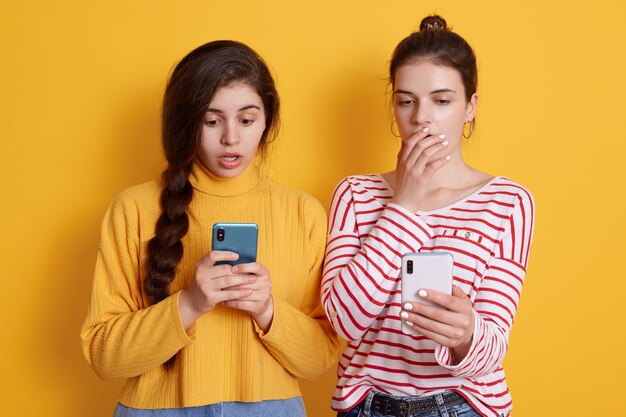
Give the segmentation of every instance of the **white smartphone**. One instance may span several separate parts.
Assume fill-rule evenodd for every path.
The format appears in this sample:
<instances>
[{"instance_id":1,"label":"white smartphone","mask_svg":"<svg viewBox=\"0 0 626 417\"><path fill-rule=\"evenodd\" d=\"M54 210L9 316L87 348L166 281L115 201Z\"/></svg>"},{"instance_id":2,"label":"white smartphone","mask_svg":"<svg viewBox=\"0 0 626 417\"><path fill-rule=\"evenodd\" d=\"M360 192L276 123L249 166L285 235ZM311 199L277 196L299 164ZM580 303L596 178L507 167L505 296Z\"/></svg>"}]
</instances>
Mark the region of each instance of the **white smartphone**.
<instances>
[{"instance_id":1,"label":"white smartphone","mask_svg":"<svg viewBox=\"0 0 626 417\"><path fill-rule=\"evenodd\" d=\"M428 253L408 253L404 255L402 259L401 280L401 301L403 306L405 302L417 302L430 305L435 305L419 297L416 293L421 289L429 290L430 289L448 294L452 294L453 271L453 255L447 252L430 252ZM414 334L417 333L402 321L402 328L404 333Z\"/></svg>"},{"instance_id":2,"label":"white smartphone","mask_svg":"<svg viewBox=\"0 0 626 417\"><path fill-rule=\"evenodd\" d=\"M212 233L212 250L231 251L239 254L239 258L235 261L220 261L215 263L215 265L224 264L234 265L244 263L256 262L258 235L258 225L254 223L214 223Z\"/></svg>"}]
</instances>

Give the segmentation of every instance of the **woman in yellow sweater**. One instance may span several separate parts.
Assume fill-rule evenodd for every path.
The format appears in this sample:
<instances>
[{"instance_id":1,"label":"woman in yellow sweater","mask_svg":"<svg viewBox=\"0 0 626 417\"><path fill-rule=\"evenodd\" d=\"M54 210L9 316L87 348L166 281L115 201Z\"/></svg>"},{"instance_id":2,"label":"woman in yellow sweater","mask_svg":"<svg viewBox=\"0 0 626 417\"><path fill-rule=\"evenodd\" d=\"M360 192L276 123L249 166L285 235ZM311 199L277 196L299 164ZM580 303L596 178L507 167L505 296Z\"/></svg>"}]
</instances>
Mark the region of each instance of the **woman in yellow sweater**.
<instances>
[{"instance_id":1,"label":"woman in yellow sweater","mask_svg":"<svg viewBox=\"0 0 626 417\"><path fill-rule=\"evenodd\" d=\"M296 416L305 415L296 378L316 379L336 363L338 340L326 320L320 304L319 289L326 234L326 214L317 199L268 178L259 167L279 125L279 98L265 62L249 47L234 41L215 41L202 46L188 54L174 69L165 91L162 115L162 142L168 165L160 180L134 186L120 193L111 203L104 218L90 305L81 333L84 355L101 378L126 378L114 416ZM215 222L253 222L259 224L258 262L238 265L213 265L218 261L237 259L233 252L211 251L211 228Z\"/></svg>"}]
</instances>

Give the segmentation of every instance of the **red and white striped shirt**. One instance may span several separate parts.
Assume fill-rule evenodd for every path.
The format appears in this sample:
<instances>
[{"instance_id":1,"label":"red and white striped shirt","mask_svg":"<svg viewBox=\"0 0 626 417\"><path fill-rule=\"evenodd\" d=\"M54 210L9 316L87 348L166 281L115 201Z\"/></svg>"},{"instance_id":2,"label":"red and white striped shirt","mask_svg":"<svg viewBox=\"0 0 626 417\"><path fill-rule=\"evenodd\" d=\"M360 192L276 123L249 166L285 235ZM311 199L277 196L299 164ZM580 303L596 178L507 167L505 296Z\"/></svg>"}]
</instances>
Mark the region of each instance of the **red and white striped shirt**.
<instances>
[{"instance_id":1,"label":"red and white striped shirt","mask_svg":"<svg viewBox=\"0 0 626 417\"><path fill-rule=\"evenodd\" d=\"M357 404L372 390L398 396L426 396L446 390L454 390L466 398L477 411L486 416L509 415L511 408L511 397L501 364L507 349L509 332L517 309L529 255L534 223L534 201L528 190L512 181L498 176L467 197L446 207L427 212L412 213L397 205L389 202L394 192L379 174L347 177L338 185L333 196L329 219L329 230L322 288L323 306L335 330L349 342L339 362L338 381L332 400L333 409L340 411L348 410ZM407 335L402 332L400 316L401 308L400 267L403 253L442 251L451 253L454 259L453 282L471 298L475 313L475 324L472 345L467 356L459 364L454 364L450 350L420 335Z\"/></svg>"}]
</instances>

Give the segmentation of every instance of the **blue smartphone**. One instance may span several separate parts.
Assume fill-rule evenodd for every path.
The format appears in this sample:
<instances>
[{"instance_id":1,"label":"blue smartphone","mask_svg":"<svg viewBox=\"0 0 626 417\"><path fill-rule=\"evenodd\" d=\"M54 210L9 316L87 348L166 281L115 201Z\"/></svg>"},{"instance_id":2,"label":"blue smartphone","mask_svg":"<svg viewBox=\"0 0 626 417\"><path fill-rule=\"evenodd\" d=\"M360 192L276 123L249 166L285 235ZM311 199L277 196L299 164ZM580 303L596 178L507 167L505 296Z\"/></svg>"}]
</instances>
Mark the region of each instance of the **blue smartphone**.
<instances>
[{"instance_id":1,"label":"blue smartphone","mask_svg":"<svg viewBox=\"0 0 626 417\"><path fill-rule=\"evenodd\" d=\"M244 263L256 262L258 235L258 225L254 223L224 223L220 222L213 225L212 236L212 250L229 251L235 252L239 254L239 258L234 261L218 261L215 265L225 264L234 265Z\"/></svg>"}]
</instances>

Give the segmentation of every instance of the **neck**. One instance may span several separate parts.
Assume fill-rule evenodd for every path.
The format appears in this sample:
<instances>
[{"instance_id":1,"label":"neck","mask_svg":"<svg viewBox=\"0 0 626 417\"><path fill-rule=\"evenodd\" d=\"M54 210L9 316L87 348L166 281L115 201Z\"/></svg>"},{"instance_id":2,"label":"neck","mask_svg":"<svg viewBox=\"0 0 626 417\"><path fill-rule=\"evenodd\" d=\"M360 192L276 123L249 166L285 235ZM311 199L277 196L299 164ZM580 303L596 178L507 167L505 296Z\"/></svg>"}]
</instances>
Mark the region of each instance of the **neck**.
<instances>
[{"instance_id":1,"label":"neck","mask_svg":"<svg viewBox=\"0 0 626 417\"><path fill-rule=\"evenodd\" d=\"M254 188L260 184L265 180L265 177L260 171L258 167L258 160L256 159L245 168L241 174L236 177L230 178L225 178L217 176L211 171L199 160L194 161L190 177L190 181L194 189L202 193L220 196L233 196L242 194Z\"/></svg>"},{"instance_id":2,"label":"neck","mask_svg":"<svg viewBox=\"0 0 626 417\"><path fill-rule=\"evenodd\" d=\"M430 182L430 189L433 190L443 188L462 188L468 184L471 180L471 175L475 170L466 164L460 152L451 156L451 160L438 170L434 174Z\"/></svg>"}]
</instances>

